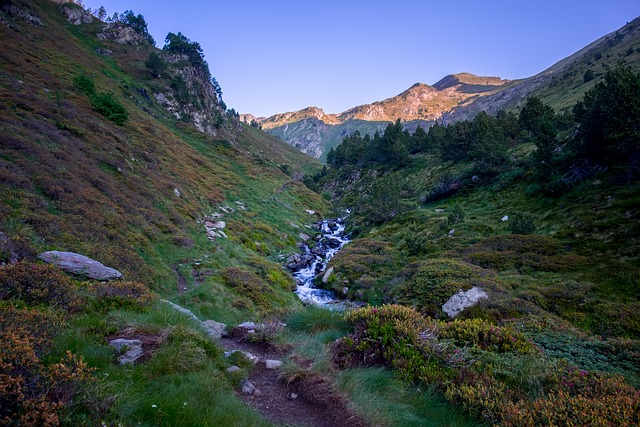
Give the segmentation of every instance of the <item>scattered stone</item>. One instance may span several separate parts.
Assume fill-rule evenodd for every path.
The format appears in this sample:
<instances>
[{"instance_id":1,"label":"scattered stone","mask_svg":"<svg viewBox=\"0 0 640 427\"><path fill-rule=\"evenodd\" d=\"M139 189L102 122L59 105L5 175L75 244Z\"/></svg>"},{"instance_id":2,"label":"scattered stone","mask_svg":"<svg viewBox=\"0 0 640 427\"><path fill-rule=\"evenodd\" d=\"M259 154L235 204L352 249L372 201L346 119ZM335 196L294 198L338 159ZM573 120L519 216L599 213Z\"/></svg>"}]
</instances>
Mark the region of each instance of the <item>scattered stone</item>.
<instances>
[{"instance_id":1,"label":"scattered stone","mask_svg":"<svg viewBox=\"0 0 640 427\"><path fill-rule=\"evenodd\" d=\"M346 295L344 296L348 295L349 289L348 287L343 287L342 291L343 295Z\"/></svg>"},{"instance_id":2,"label":"scattered stone","mask_svg":"<svg viewBox=\"0 0 640 427\"><path fill-rule=\"evenodd\" d=\"M243 379L240 384L241 392L244 394L252 396L261 396L262 394L251 382L245 379Z\"/></svg>"},{"instance_id":3,"label":"scattered stone","mask_svg":"<svg viewBox=\"0 0 640 427\"><path fill-rule=\"evenodd\" d=\"M448 233L448 236L453 236L455 232L455 229L451 229Z\"/></svg>"},{"instance_id":4,"label":"scattered stone","mask_svg":"<svg viewBox=\"0 0 640 427\"><path fill-rule=\"evenodd\" d=\"M213 320L206 320L201 322L202 326L210 338L217 340L221 339L222 337L226 335L225 328L226 330L226 325L223 323L217 322Z\"/></svg>"},{"instance_id":5,"label":"scattered stone","mask_svg":"<svg viewBox=\"0 0 640 427\"><path fill-rule=\"evenodd\" d=\"M441 213L446 211L446 209L438 208L434 210L437 213Z\"/></svg>"},{"instance_id":6,"label":"scattered stone","mask_svg":"<svg viewBox=\"0 0 640 427\"><path fill-rule=\"evenodd\" d=\"M219 230L221 230L225 229L226 225L227 224L223 221L218 221L213 224L213 227Z\"/></svg>"},{"instance_id":7,"label":"scattered stone","mask_svg":"<svg viewBox=\"0 0 640 427\"><path fill-rule=\"evenodd\" d=\"M292 393L287 394L287 398L290 400L295 400L298 396L298 394L294 392L290 392Z\"/></svg>"},{"instance_id":8,"label":"scattered stone","mask_svg":"<svg viewBox=\"0 0 640 427\"><path fill-rule=\"evenodd\" d=\"M473 175L475 176L472 176L471 181L474 183L479 183L481 179L477 175Z\"/></svg>"},{"instance_id":9,"label":"scattered stone","mask_svg":"<svg viewBox=\"0 0 640 427\"><path fill-rule=\"evenodd\" d=\"M134 363L138 359L143 355L143 344L141 340L137 339L126 339L120 338L109 341L109 345L115 347L117 351L121 354L118 358L118 360L121 365Z\"/></svg>"},{"instance_id":10,"label":"scattered stone","mask_svg":"<svg viewBox=\"0 0 640 427\"><path fill-rule=\"evenodd\" d=\"M266 369L271 370L279 369L282 366L283 362L279 360L266 360L264 361L265 367Z\"/></svg>"},{"instance_id":11,"label":"scattered stone","mask_svg":"<svg viewBox=\"0 0 640 427\"><path fill-rule=\"evenodd\" d=\"M99 262L80 254L70 252L54 251L40 253L39 258L48 263L53 264L65 271L72 274L86 277L97 280L106 281L116 280L122 278L122 274L117 270L105 266Z\"/></svg>"},{"instance_id":12,"label":"scattered stone","mask_svg":"<svg viewBox=\"0 0 640 427\"><path fill-rule=\"evenodd\" d=\"M312 238L308 235L304 233L300 232L298 236L301 239L305 242L311 239Z\"/></svg>"},{"instance_id":13,"label":"scattered stone","mask_svg":"<svg viewBox=\"0 0 640 427\"><path fill-rule=\"evenodd\" d=\"M260 361L259 357L249 352L242 350L229 350L231 351L226 351L224 354L225 357L229 357L233 354L238 352L242 353L245 357L255 365Z\"/></svg>"},{"instance_id":14,"label":"scattered stone","mask_svg":"<svg viewBox=\"0 0 640 427\"><path fill-rule=\"evenodd\" d=\"M323 275L322 279L322 283L326 284L329 282L330 278L333 273L334 269L334 267L331 267L327 269Z\"/></svg>"},{"instance_id":15,"label":"scattered stone","mask_svg":"<svg viewBox=\"0 0 640 427\"><path fill-rule=\"evenodd\" d=\"M501 221L505 222L503 221L507 221L509 220L509 216L506 215L502 217L501 220Z\"/></svg>"},{"instance_id":16,"label":"scattered stone","mask_svg":"<svg viewBox=\"0 0 640 427\"><path fill-rule=\"evenodd\" d=\"M466 308L475 305L480 300L488 297L487 293L482 289L478 287L474 287L467 291L460 291L452 296L442 307L442 310L450 317L455 317Z\"/></svg>"},{"instance_id":17,"label":"scattered stone","mask_svg":"<svg viewBox=\"0 0 640 427\"><path fill-rule=\"evenodd\" d=\"M181 194L178 188L174 188L174 193L176 197L180 198L181 196Z\"/></svg>"},{"instance_id":18,"label":"scattered stone","mask_svg":"<svg viewBox=\"0 0 640 427\"><path fill-rule=\"evenodd\" d=\"M237 372L241 370L242 369L235 365L233 365L229 367L225 370L229 373L232 373Z\"/></svg>"},{"instance_id":19,"label":"scattered stone","mask_svg":"<svg viewBox=\"0 0 640 427\"><path fill-rule=\"evenodd\" d=\"M254 329L256 328L256 324L253 322L244 322L236 326L240 328Z\"/></svg>"},{"instance_id":20,"label":"scattered stone","mask_svg":"<svg viewBox=\"0 0 640 427\"><path fill-rule=\"evenodd\" d=\"M315 215L316 213L316 211L312 210L304 210L310 215Z\"/></svg>"},{"instance_id":21,"label":"scattered stone","mask_svg":"<svg viewBox=\"0 0 640 427\"><path fill-rule=\"evenodd\" d=\"M111 50L103 48L96 48L96 53L103 56L110 56L114 53ZM122 172L121 168L119 167L117 168L119 172Z\"/></svg>"}]
</instances>

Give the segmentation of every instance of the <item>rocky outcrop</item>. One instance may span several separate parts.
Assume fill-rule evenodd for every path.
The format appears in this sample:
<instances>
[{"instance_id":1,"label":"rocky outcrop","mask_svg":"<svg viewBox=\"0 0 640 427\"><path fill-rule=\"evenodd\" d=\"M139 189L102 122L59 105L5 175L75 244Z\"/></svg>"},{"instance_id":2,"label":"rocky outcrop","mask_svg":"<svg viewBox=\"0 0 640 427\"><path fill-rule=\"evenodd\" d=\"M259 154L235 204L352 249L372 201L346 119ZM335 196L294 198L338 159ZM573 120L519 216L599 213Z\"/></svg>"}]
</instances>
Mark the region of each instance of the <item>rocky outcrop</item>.
<instances>
[{"instance_id":1,"label":"rocky outcrop","mask_svg":"<svg viewBox=\"0 0 640 427\"><path fill-rule=\"evenodd\" d=\"M97 35L98 39L105 41L109 41L121 44L125 44L137 46L148 43L147 38L134 30L133 28L119 21L115 21L107 24L102 27L100 32Z\"/></svg>"},{"instance_id":2,"label":"rocky outcrop","mask_svg":"<svg viewBox=\"0 0 640 427\"><path fill-rule=\"evenodd\" d=\"M171 87L167 87L153 94L157 102L169 113L177 119L189 121L201 132L216 136L220 127L224 122L226 112L220 104L219 100L207 69L200 65L194 65L186 55L163 52L161 57L170 65L169 70L172 81Z\"/></svg>"},{"instance_id":3,"label":"rocky outcrop","mask_svg":"<svg viewBox=\"0 0 640 427\"><path fill-rule=\"evenodd\" d=\"M5 4L0 6L0 22L15 30L20 30L19 26L12 22L18 19L30 25L37 27L43 27L44 25L40 18L25 8L17 6L13 4Z\"/></svg>"},{"instance_id":4,"label":"rocky outcrop","mask_svg":"<svg viewBox=\"0 0 640 427\"><path fill-rule=\"evenodd\" d=\"M65 5L61 7L62 13L66 15L68 22L74 25L80 25L89 23L93 22L94 18L90 13L81 7L76 5Z\"/></svg>"},{"instance_id":5,"label":"rocky outcrop","mask_svg":"<svg viewBox=\"0 0 640 427\"><path fill-rule=\"evenodd\" d=\"M460 291L452 296L442 307L442 310L450 317L455 317L463 311L463 310L476 304L482 299L488 298L487 293L482 289L478 287L474 287L466 291Z\"/></svg>"},{"instance_id":6,"label":"rocky outcrop","mask_svg":"<svg viewBox=\"0 0 640 427\"><path fill-rule=\"evenodd\" d=\"M102 281L109 281L122 278L122 274L118 270L105 266L101 263L86 256L71 252L53 251L40 253L39 258L48 263L53 264L65 271L72 274Z\"/></svg>"}]
</instances>

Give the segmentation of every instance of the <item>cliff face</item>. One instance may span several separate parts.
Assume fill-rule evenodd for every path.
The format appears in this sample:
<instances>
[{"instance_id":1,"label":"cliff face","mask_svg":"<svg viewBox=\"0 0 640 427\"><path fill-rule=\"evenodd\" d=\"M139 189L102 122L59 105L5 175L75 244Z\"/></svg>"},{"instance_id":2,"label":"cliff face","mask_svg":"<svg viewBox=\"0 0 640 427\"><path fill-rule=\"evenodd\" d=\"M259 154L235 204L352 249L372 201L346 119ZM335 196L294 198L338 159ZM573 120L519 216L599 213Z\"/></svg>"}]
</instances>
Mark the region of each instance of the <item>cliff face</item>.
<instances>
[{"instance_id":1,"label":"cliff face","mask_svg":"<svg viewBox=\"0 0 640 427\"><path fill-rule=\"evenodd\" d=\"M192 123L198 130L215 136L224 120L225 110L220 104L218 97L207 71L200 66L191 63L187 55L163 53L162 57L168 65L167 73L170 79L170 84L164 86L153 94L157 102L176 118Z\"/></svg>"}]
</instances>

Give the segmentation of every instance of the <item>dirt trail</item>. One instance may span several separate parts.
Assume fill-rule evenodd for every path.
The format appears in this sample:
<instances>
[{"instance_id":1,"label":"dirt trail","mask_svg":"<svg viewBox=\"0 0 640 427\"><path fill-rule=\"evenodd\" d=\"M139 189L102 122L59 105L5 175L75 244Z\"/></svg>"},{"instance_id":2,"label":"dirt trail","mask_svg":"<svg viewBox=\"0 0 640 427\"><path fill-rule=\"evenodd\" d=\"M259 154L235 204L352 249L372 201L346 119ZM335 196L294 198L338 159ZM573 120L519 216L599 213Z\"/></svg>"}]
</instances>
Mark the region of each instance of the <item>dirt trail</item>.
<instances>
[{"instance_id":1,"label":"dirt trail","mask_svg":"<svg viewBox=\"0 0 640 427\"><path fill-rule=\"evenodd\" d=\"M286 385L279 380L279 370L270 370L265 367L264 360L282 360L286 355L262 343L253 343L235 338L223 338L220 343L225 350L243 350L259 357L260 361L251 372L248 379L262 394L258 396L250 396L238 392L238 396L242 401L256 409L265 418L275 423L286 426L322 427L355 426L363 426L361 422L352 418L342 401L335 405L326 404L338 402L335 396L321 396L316 394L324 393L331 394L330 387L326 386L324 390L306 387L305 383Z\"/></svg>"}]
</instances>

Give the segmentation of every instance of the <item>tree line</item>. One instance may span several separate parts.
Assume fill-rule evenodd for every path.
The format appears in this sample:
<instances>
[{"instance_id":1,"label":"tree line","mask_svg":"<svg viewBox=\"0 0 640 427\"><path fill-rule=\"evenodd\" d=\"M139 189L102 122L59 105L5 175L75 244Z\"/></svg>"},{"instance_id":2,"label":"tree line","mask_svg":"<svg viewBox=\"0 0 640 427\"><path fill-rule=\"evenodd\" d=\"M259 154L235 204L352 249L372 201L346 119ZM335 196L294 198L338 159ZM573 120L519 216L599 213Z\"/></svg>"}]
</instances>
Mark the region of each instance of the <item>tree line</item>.
<instances>
[{"instance_id":1,"label":"tree line","mask_svg":"<svg viewBox=\"0 0 640 427\"><path fill-rule=\"evenodd\" d=\"M472 120L459 121L445 126L437 122L426 131L420 127L412 134L403 128L400 120L388 125L382 134L376 132L372 137L356 132L326 154L329 168L339 168L346 165L356 165L362 167L376 166L392 170L403 168L410 163L412 154L431 153L440 157L443 161L458 162L466 161L474 163L485 170L498 172L508 164L508 149L525 142L533 142L536 148L530 160L541 177L565 180L567 185L579 177L571 177L569 172L573 170L575 174L584 175L596 169L613 168L623 173L630 179L636 179L640 171L640 74L627 67L622 66L608 72L572 109L558 113L535 96L529 97L519 113L500 111L494 116L481 112Z\"/></svg>"}]
</instances>

